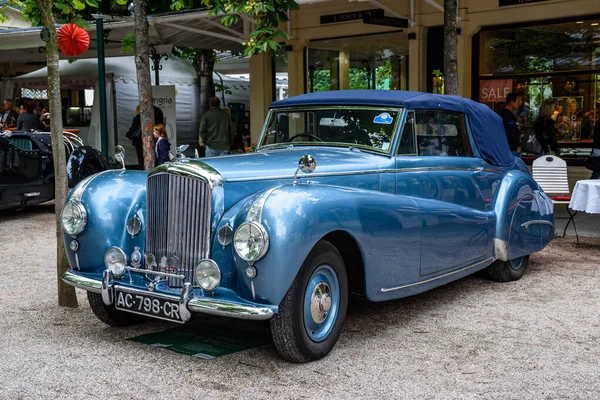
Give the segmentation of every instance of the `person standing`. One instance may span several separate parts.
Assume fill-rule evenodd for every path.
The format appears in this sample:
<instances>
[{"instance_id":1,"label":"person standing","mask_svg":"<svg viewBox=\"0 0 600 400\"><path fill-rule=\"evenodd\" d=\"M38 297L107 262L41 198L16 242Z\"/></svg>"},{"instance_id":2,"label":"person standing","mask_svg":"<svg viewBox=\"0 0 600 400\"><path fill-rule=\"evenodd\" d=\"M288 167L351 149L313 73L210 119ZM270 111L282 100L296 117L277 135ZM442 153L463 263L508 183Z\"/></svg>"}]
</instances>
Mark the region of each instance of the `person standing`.
<instances>
[{"instance_id":1,"label":"person standing","mask_svg":"<svg viewBox=\"0 0 600 400\"><path fill-rule=\"evenodd\" d=\"M140 107L139 104L136 108L136 114L133 119L130 127L126 134L126 137L131 140L134 147L135 148L138 161L138 169L143 171L144 167L143 145L142 142L141 117L140 116ZM162 112L158 107L154 106L154 115L155 125L164 124L164 116Z\"/></svg>"},{"instance_id":2,"label":"person standing","mask_svg":"<svg viewBox=\"0 0 600 400\"><path fill-rule=\"evenodd\" d=\"M1 115L0 113L0 127L7 128L12 128L16 127L17 121L19 115L13 108L13 101L10 99L5 99L3 103L3 110Z\"/></svg>"},{"instance_id":3,"label":"person standing","mask_svg":"<svg viewBox=\"0 0 600 400\"><path fill-rule=\"evenodd\" d=\"M542 155L549 154L553 152L556 156L560 156L560 154L557 143L554 122L552 118L555 107L552 100L545 100L540 108L539 115L534 124L534 129L536 137L542 148Z\"/></svg>"},{"instance_id":4,"label":"person standing","mask_svg":"<svg viewBox=\"0 0 600 400\"><path fill-rule=\"evenodd\" d=\"M600 118L595 122L594 131L594 136L592 146L593 148L592 153L592 157L599 157L595 159L600 161ZM600 162L596 162L595 166L590 179L600 179Z\"/></svg>"},{"instance_id":5,"label":"person standing","mask_svg":"<svg viewBox=\"0 0 600 400\"><path fill-rule=\"evenodd\" d=\"M171 146L167 136L166 130L163 124L159 124L154 127L153 134L156 140L155 148L155 152L156 156L155 166L158 166L169 161L170 161L169 155L169 151Z\"/></svg>"},{"instance_id":6,"label":"person standing","mask_svg":"<svg viewBox=\"0 0 600 400\"><path fill-rule=\"evenodd\" d=\"M204 144L206 147L206 157L211 157L227 155L233 142L236 132L235 126L232 121L230 116L226 112L220 108L220 99L212 96L209 100L209 108L202 116L200 120L199 139L200 145Z\"/></svg>"},{"instance_id":7,"label":"person standing","mask_svg":"<svg viewBox=\"0 0 600 400\"><path fill-rule=\"evenodd\" d=\"M513 112L519 108L520 98L516 93L509 93L506 97L506 102L504 108L499 113L500 117L502 118L505 131L510 149L514 156L520 158L521 149L520 146L520 135L516 117Z\"/></svg>"},{"instance_id":8,"label":"person standing","mask_svg":"<svg viewBox=\"0 0 600 400\"><path fill-rule=\"evenodd\" d=\"M17 130L31 131L32 130L40 130L40 122L39 118L33 112L33 105L26 103L20 106L19 110L20 114L17 120Z\"/></svg>"}]
</instances>

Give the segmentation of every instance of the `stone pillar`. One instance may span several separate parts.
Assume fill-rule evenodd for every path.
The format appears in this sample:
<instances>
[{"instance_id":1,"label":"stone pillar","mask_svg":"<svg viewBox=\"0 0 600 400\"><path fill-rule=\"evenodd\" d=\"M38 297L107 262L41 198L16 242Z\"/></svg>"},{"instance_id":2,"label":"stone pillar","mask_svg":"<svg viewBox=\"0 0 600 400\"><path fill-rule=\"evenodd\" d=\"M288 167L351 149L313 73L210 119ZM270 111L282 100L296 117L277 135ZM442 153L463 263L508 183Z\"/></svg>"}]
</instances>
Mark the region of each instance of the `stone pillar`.
<instances>
[{"instance_id":1,"label":"stone pillar","mask_svg":"<svg viewBox=\"0 0 600 400\"><path fill-rule=\"evenodd\" d=\"M255 54L250 57L249 65L250 67L250 102L251 106L250 115L250 130L252 143L256 143L260 135L267 113L268 107L273 100L272 71L272 63L271 56L263 54Z\"/></svg>"},{"instance_id":2,"label":"stone pillar","mask_svg":"<svg viewBox=\"0 0 600 400\"><path fill-rule=\"evenodd\" d=\"M422 26L416 26L407 29L409 40L409 60L408 64L409 76L409 85L408 89L414 91L426 91L427 86L426 85L427 74L426 67L427 41L426 36L427 28Z\"/></svg>"},{"instance_id":3,"label":"stone pillar","mask_svg":"<svg viewBox=\"0 0 600 400\"><path fill-rule=\"evenodd\" d=\"M348 48L342 48L339 52L339 90L346 90L350 89L350 71L349 73L350 66L349 53ZM334 88L332 81L332 89Z\"/></svg>"},{"instance_id":4,"label":"stone pillar","mask_svg":"<svg viewBox=\"0 0 600 400\"><path fill-rule=\"evenodd\" d=\"M473 25L463 21L459 25L461 33L458 37L457 58L459 73L459 85L458 89L460 95L467 98L471 98L472 92L472 79L478 71L472 71L472 64L473 60L472 56L473 52L472 40L474 35L479 31L480 27L478 26L474 27Z\"/></svg>"},{"instance_id":5,"label":"stone pillar","mask_svg":"<svg viewBox=\"0 0 600 400\"><path fill-rule=\"evenodd\" d=\"M304 69L304 57L306 46L308 45L308 41L299 41L291 41L287 43L291 46L291 51L287 51L288 69L288 96L290 97L306 93L304 84L306 71Z\"/></svg>"}]
</instances>

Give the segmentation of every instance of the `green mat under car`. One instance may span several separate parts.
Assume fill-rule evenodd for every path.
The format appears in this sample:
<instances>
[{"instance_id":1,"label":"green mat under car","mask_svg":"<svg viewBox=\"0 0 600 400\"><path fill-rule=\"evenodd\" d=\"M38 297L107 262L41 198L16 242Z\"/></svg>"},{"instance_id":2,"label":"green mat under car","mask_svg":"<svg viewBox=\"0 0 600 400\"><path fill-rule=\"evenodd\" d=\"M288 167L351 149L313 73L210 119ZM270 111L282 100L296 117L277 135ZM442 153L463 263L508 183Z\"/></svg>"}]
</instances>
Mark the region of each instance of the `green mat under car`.
<instances>
[{"instance_id":1,"label":"green mat under car","mask_svg":"<svg viewBox=\"0 0 600 400\"><path fill-rule=\"evenodd\" d=\"M265 345L272 343L267 325L255 323L251 324L244 321L231 321L215 319L202 319L159 332L147 334L127 339L132 341L147 344L152 346L165 348L175 352L202 358L209 359Z\"/></svg>"}]
</instances>

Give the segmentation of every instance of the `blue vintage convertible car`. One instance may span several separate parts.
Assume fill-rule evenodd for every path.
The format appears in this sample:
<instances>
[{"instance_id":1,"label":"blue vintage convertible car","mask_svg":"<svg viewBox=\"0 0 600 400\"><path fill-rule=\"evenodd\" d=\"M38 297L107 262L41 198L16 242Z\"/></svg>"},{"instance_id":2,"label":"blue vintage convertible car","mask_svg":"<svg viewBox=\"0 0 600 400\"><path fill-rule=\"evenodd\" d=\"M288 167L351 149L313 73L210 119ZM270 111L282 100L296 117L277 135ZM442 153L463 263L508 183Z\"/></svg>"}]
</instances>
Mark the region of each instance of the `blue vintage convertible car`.
<instances>
[{"instance_id":1,"label":"blue vintage convertible car","mask_svg":"<svg viewBox=\"0 0 600 400\"><path fill-rule=\"evenodd\" d=\"M199 313L246 319L269 319L276 349L287 360L304 363L328 355L337 341L345 319L349 293L358 292L375 302L415 295L485 268L494 281L513 281L522 277L530 254L541 250L554 238L554 215L551 201L532 178L525 164L510 153L500 118L484 105L463 98L402 91L334 91L297 96L272 103L256 152L216 158L180 159L160 166L151 171L105 171L83 180L72 192L61 214L71 269L63 275L64 282L87 291L91 308L100 320L112 326L122 326L147 316L185 323Z\"/></svg>"}]
</instances>

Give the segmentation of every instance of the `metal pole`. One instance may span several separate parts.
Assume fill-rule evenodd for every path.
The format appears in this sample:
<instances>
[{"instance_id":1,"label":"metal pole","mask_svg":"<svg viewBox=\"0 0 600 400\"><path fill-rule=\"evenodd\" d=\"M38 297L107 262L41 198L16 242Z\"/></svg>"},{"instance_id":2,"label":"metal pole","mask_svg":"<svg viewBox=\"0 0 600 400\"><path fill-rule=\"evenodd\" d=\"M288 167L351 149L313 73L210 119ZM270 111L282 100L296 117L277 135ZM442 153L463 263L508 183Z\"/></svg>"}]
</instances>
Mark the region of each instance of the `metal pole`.
<instances>
[{"instance_id":1,"label":"metal pole","mask_svg":"<svg viewBox=\"0 0 600 400\"><path fill-rule=\"evenodd\" d=\"M104 36L103 19L101 18L96 19L97 35L98 80L100 119L101 150L103 155L108 158L108 143L107 120L106 89L105 63L104 52Z\"/></svg>"}]
</instances>

